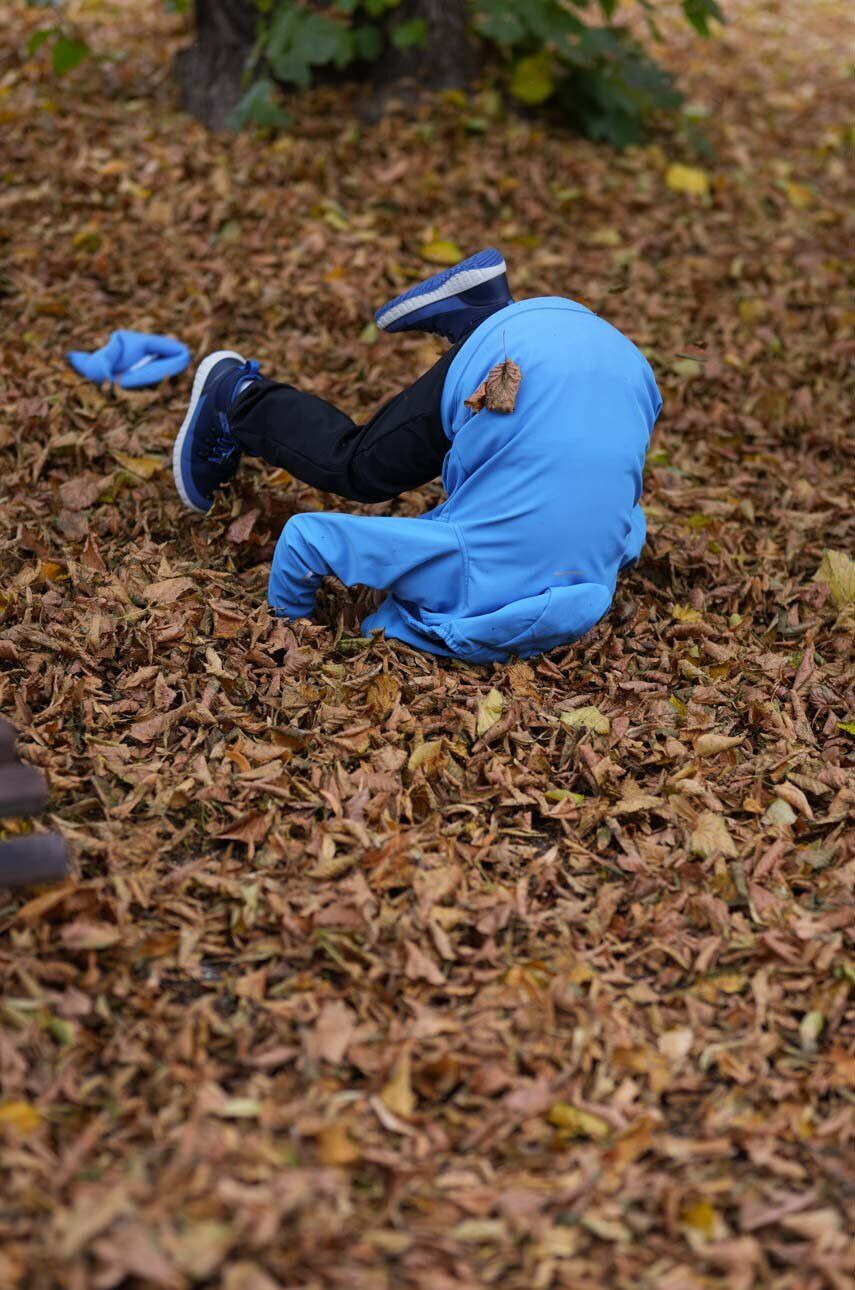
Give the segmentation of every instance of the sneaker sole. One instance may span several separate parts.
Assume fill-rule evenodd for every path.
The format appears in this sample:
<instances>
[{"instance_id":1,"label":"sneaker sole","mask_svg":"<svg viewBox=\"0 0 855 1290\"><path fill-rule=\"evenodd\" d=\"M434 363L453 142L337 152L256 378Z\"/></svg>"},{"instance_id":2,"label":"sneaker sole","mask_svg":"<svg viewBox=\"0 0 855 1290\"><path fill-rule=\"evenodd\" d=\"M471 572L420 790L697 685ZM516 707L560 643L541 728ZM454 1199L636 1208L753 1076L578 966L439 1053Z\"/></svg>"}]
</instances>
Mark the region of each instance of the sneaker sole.
<instances>
[{"instance_id":1,"label":"sneaker sole","mask_svg":"<svg viewBox=\"0 0 855 1290\"><path fill-rule=\"evenodd\" d=\"M216 364L226 358L236 358L241 364L245 361L242 356L233 351L216 351L205 358L196 369L189 406L183 422L174 443L172 463L175 484L182 501L187 508L199 514L206 514L209 508L200 508L190 500L183 482L181 467L183 448L199 400L208 377Z\"/></svg>"},{"instance_id":2,"label":"sneaker sole","mask_svg":"<svg viewBox=\"0 0 855 1290\"><path fill-rule=\"evenodd\" d=\"M392 324L423 308L460 293L470 290L506 273L506 263L501 256L497 262L468 268L454 267L436 276L440 279L435 287L427 291L421 289L420 283L375 314L375 323L379 330L385 330Z\"/></svg>"}]
</instances>

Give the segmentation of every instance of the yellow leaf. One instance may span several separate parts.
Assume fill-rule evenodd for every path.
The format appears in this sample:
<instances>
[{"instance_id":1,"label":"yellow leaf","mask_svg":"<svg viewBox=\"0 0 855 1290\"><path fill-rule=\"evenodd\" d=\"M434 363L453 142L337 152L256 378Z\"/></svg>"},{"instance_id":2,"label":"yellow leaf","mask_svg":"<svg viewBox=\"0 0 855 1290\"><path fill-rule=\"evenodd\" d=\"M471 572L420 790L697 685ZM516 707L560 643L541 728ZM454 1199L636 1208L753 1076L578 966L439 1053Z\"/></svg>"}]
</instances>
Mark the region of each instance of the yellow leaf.
<instances>
[{"instance_id":1,"label":"yellow leaf","mask_svg":"<svg viewBox=\"0 0 855 1290\"><path fill-rule=\"evenodd\" d=\"M609 1136L611 1129L610 1125L602 1118L568 1103L558 1101L550 1109L547 1116L548 1122L571 1136L592 1138L600 1140Z\"/></svg>"},{"instance_id":2,"label":"yellow leaf","mask_svg":"<svg viewBox=\"0 0 855 1290\"><path fill-rule=\"evenodd\" d=\"M581 804L586 800L584 795L570 790L557 788L555 789L548 789L544 794L547 800L558 802L566 800L570 800L577 804Z\"/></svg>"},{"instance_id":3,"label":"yellow leaf","mask_svg":"<svg viewBox=\"0 0 855 1290\"><path fill-rule=\"evenodd\" d=\"M423 259L431 263L442 265L454 265L464 257L460 248L454 242L442 240L433 240L423 246L420 253Z\"/></svg>"},{"instance_id":4,"label":"yellow leaf","mask_svg":"<svg viewBox=\"0 0 855 1290\"><path fill-rule=\"evenodd\" d=\"M693 853L705 857L718 853L734 859L738 853L723 817L711 811L703 811L699 815L691 836L691 849Z\"/></svg>"},{"instance_id":5,"label":"yellow leaf","mask_svg":"<svg viewBox=\"0 0 855 1290\"><path fill-rule=\"evenodd\" d=\"M791 205L798 209L802 209L812 204L814 199L811 191L805 186L795 182L791 182L787 184L786 191L787 197Z\"/></svg>"},{"instance_id":6,"label":"yellow leaf","mask_svg":"<svg viewBox=\"0 0 855 1290\"><path fill-rule=\"evenodd\" d=\"M665 181L668 187L675 191L688 193L692 195L703 196L709 192L710 178L706 171L699 168L673 163L668 167L665 177Z\"/></svg>"},{"instance_id":7,"label":"yellow leaf","mask_svg":"<svg viewBox=\"0 0 855 1290\"><path fill-rule=\"evenodd\" d=\"M42 1123L42 1116L36 1107L23 1100L14 1100L0 1104L0 1129L9 1128L22 1135L28 1135L36 1131Z\"/></svg>"},{"instance_id":8,"label":"yellow leaf","mask_svg":"<svg viewBox=\"0 0 855 1290\"><path fill-rule=\"evenodd\" d=\"M416 1109L416 1098L411 1085L411 1066L409 1052L405 1051L396 1066L391 1078L380 1093L380 1098L389 1111L404 1119L411 1118Z\"/></svg>"},{"instance_id":9,"label":"yellow leaf","mask_svg":"<svg viewBox=\"0 0 855 1290\"><path fill-rule=\"evenodd\" d=\"M807 1052L816 1050L818 1040L825 1026L825 1016L821 1010L813 1010L805 1014L800 1023L799 1028L800 1041L802 1049Z\"/></svg>"},{"instance_id":10,"label":"yellow leaf","mask_svg":"<svg viewBox=\"0 0 855 1290\"><path fill-rule=\"evenodd\" d=\"M66 579L68 575L67 571L63 565L53 561L43 561L41 565L41 577L47 581L57 581Z\"/></svg>"},{"instance_id":11,"label":"yellow leaf","mask_svg":"<svg viewBox=\"0 0 855 1290\"><path fill-rule=\"evenodd\" d=\"M357 1145L349 1138L346 1123L341 1120L325 1127L318 1136L318 1147L321 1163L326 1166L345 1166L357 1162L361 1157L361 1153Z\"/></svg>"},{"instance_id":12,"label":"yellow leaf","mask_svg":"<svg viewBox=\"0 0 855 1290\"><path fill-rule=\"evenodd\" d=\"M691 357L687 357L674 361L671 366L674 373L687 379L693 378L703 374L703 365L697 360Z\"/></svg>"},{"instance_id":13,"label":"yellow leaf","mask_svg":"<svg viewBox=\"0 0 855 1290\"><path fill-rule=\"evenodd\" d=\"M766 301L760 298L744 298L739 301L738 310L741 320L750 324L761 320L766 315L767 309Z\"/></svg>"},{"instance_id":14,"label":"yellow leaf","mask_svg":"<svg viewBox=\"0 0 855 1290\"><path fill-rule=\"evenodd\" d=\"M164 462L160 459L148 456L139 457L128 455L119 451L113 451L112 456L127 471L145 480L149 480L164 468Z\"/></svg>"},{"instance_id":15,"label":"yellow leaf","mask_svg":"<svg viewBox=\"0 0 855 1290\"><path fill-rule=\"evenodd\" d=\"M840 607L855 603L855 562L845 552L824 549L821 564L813 579L827 585L835 603Z\"/></svg>"},{"instance_id":16,"label":"yellow leaf","mask_svg":"<svg viewBox=\"0 0 855 1290\"><path fill-rule=\"evenodd\" d=\"M444 758L443 740L427 741L416 747L409 758L408 768L411 773L420 767L426 776L430 776L438 769Z\"/></svg>"},{"instance_id":17,"label":"yellow leaf","mask_svg":"<svg viewBox=\"0 0 855 1290\"><path fill-rule=\"evenodd\" d=\"M714 1207L707 1200L698 1200L687 1205L682 1209L680 1218L683 1225L699 1233L706 1239L713 1240L718 1227L719 1217Z\"/></svg>"},{"instance_id":18,"label":"yellow leaf","mask_svg":"<svg viewBox=\"0 0 855 1290\"><path fill-rule=\"evenodd\" d=\"M669 695L669 701L679 717L684 720L687 714L687 705L675 695Z\"/></svg>"},{"instance_id":19,"label":"yellow leaf","mask_svg":"<svg viewBox=\"0 0 855 1290\"><path fill-rule=\"evenodd\" d=\"M597 228L592 234L589 240L593 245L607 247L619 247L622 241L620 233L616 228L608 226Z\"/></svg>"},{"instance_id":20,"label":"yellow leaf","mask_svg":"<svg viewBox=\"0 0 855 1290\"><path fill-rule=\"evenodd\" d=\"M672 617L682 623L702 621L702 616L700 612L688 606L674 605L672 609Z\"/></svg>"},{"instance_id":21,"label":"yellow leaf","mask_svg":"<svg viewBox=\"0 0 855 1290\"><path fill-rule=\"evenodd\" d=\"M257 1099L249 1097L238 1097L229 1099L214 1112L218 1117L228 1119L255 1119L260 1113L260 1104Z\"/></svg>"},{"instance_id":22,"label":"yellow leaf","mask_svg":"<svg viewBox=\"0 0 855 1290\"><path fill-rule=\"evenodd\" d=\"M552 74L552 60L548 54L542 53L519 60L514 69L509 86L511 94L520 101L529 105L537 105L549 98L555 89L555 84Z\"/></svg>"},{"instance_id":23,"label":"yellow leaf","mask_svg":"<svg viewBox=\"0 0 855 1290\"><path fill-rule=\"evenodd\" d=\"M503 696L497 689L493 688L486 697L478 703L477 712L476 732L479 737L483 735L493 727L502 715L503 707Z\"/></svg>"},{"instance_id":24,"label":"yellow leaf","mask_svg":"<svg viewBox=\"0 0 855 1290\"><path fill-rule=\"evenodd\" d=\"M595 706L585 706L569 711L561 712L560 721L568 728L584 728L600 734L607 734L610 729L610 720Z\"/></svg>"}]
</instances>

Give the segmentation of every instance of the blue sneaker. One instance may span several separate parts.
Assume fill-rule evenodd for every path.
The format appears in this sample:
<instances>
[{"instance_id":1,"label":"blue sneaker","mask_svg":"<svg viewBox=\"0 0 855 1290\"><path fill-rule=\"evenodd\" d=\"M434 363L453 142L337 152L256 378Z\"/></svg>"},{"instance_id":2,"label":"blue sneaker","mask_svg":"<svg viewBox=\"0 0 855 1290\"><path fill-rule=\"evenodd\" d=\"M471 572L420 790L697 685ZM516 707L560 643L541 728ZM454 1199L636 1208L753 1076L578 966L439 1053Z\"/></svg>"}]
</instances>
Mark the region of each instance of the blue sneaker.
<instances>
[{"instance_id":1,"label":"blue sneaker","mask_svg":"<svg viewBox=\"0 0 855 1290\"><path fill-rule=\"evenodd\" d=\"M213 503L215 490L230 481L238 469L241 451L228 425L227 410L241 384L246 381L260 379L257 361L247 362L239 355L231 351L217 351L204 358L196 370L189 406L183 423L175 440L173 452L173 473L177 489L186 506L199 513L207 512Z\"/></svg>"},{"instance_id":2,"label":"blue sneaker","mask_svg":"<svg viewBox=\"0 0 855 1290\"><path fill-rule=\"evenodd\" d=\"M439 334L454 343L463 337L484 319L512 302L506 275L506 264L501 254L493 248L488 248L418 284L389 302L376 312L375 321L378 329L392 332L420 330Z\"/></svg>"}]
</instances>

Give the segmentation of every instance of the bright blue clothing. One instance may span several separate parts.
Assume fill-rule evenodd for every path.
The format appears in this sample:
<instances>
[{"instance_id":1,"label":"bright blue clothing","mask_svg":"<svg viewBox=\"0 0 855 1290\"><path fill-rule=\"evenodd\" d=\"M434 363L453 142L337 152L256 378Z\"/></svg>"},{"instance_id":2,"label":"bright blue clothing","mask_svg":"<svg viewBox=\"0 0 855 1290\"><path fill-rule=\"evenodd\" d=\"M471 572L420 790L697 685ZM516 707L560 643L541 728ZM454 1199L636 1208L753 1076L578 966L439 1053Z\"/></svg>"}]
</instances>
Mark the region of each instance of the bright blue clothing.
<instances>
[{"instance_id":1,"label":"bright blue clothing","mask_svg":"<svg viewBox=\"0 0 855 1290\"><path fill-rule=\"evenodd\" d=\"M447 500L418 519L305 513L288 521L277 545L268 587L273 612L292 618L310 615L321 576L333 574L347 585L359 583L390 592L382 606L363 623L364 632L379 630L430 652L476 663L531 656L577 639L593 627L611 605L618 571L638 557L647 532L640 500L645 453L662 402L648 361L625 336L580 304L551 296L512 304L481 324L463 345L450 366L442 395L442 422L451 444L442 469ZM507 354L519 364L523 375L514 413L472 412L464 401Z\"/></svg>"},{"instance_id":2,"label":"bright blue clothing","mask_svg":"<svg viewBox=\"0 0 855 1290\"><path fill-rule=\"evenodd\" d=\"M113 331L106 345L93 352L72 351L65 356L78 374L100 385L103 381L118 382L124 389L135 389L159 383L163 379L180 374L190 363L190 353L187 347L175 338L127 330Z\"/></svg>"}]
</instances>

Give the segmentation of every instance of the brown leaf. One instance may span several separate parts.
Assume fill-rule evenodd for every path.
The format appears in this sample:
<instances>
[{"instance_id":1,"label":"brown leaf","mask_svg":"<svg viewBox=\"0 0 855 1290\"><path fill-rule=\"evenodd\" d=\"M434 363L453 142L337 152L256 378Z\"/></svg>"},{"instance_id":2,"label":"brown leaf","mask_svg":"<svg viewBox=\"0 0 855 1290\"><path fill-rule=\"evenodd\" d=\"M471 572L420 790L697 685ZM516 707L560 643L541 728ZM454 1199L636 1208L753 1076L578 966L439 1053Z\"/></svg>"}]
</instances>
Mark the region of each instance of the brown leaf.
<instances>
[{"instance_id":1,"label":"brown leaf","mask_svg":"<svg viewBox=\"0 0 855 1290\"><path fill-rule=\"evenodd\" d=\"M337 1065L342 1062L356 1027L356 1015L342 1000L335 1000L324 1004L313 1031L306 1035L307 1052L315 1060L321 1060Z\"/></svg>"},{"instance_id":2,"label":"brown leaf","mask_svg":"<svg viewBox=\"0 0 855 1290\"><path fill-rule=\"evenodd\" d=\"M238 544L245 542L249 537L260 513L259 507L246 512L233 521L229 527L227 533L228 541Z\"/></svg>"},{"instance_id":3,"label":"brown leaf","mask_svg":"<svg viewBox=\"0 0 855 1290\"><path fill-rule=\"evenodd\" d=\"M396 1065L390 1079L380 1093L380 1100L392 1114L406 1120L413 1116L416 1109L417 1101L411 1085L411 1064L409 1051L405 1049Z\"/></svg>"},{"instance_id":4,"label":"brown leaf","mask_svg":"<svg viewBox=\"0 0 855 1290\"><path fill-rule=\"evenodd\" d=\"M465 405L477 413L484 409L499 413L508 414L514 411L523 375L520 367L510 358L507 358L492 368L483 382L465 401Z\"/></svg>"},{"instance_id":5,"label":"brown leaf","mask_svg":"<svg viewBox=\"0 0 855 1290\"><path fill-rule=\"evenodd\" d=\"M149 584L143 591L143 596L147 603L154 605L173 604L190 591L196 590L196 585L192 579L186 576L170 578Z\"/></svg>"}]
</instances>

